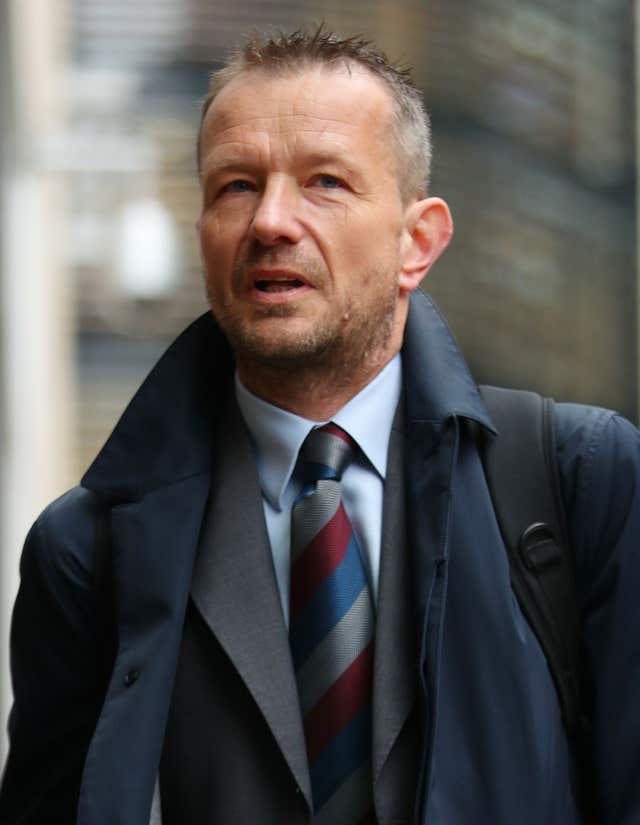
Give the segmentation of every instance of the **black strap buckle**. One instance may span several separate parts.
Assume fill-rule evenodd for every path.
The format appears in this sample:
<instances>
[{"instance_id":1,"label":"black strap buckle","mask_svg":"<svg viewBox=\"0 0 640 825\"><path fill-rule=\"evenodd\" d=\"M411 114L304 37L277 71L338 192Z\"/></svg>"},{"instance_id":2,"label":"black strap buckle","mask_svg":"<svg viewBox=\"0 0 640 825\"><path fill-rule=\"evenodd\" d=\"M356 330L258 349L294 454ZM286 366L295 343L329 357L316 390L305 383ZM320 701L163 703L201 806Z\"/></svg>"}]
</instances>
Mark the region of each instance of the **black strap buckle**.
<instances>
[{"instance_id":1,"label":"black strap buckle","mask_svg":"<svg viewBox=\"0 0 640 825\"><path fill-rule=\"evenodd\" d=\"M520 539L520 551L527 569L534 573L563 562L563 558L555 534L548 524L538 522L531 525L525 530Z\"/></svg>"}]
</instances>

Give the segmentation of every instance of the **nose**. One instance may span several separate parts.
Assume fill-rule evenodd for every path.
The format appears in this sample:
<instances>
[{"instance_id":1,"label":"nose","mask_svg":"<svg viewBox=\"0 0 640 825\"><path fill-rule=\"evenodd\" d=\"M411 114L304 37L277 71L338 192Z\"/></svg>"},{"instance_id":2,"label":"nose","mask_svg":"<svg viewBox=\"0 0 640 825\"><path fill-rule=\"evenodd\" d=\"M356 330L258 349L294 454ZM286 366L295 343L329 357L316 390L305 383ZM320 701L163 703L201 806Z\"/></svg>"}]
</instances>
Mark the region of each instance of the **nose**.
<instances>
[{"instance_id":1,"label":"nose","mask_svg":"<svg viewBox=\"0 0 640 825\"><path fill-rule=\"evenodd\" d=\"M258 202L251 224L251 233L263 246L272 246L282 243L296 244L302 236L302 227L299 220L298 210L299 204L295 183L280 177L269 179Z\"/></svg>"}]
</instances>

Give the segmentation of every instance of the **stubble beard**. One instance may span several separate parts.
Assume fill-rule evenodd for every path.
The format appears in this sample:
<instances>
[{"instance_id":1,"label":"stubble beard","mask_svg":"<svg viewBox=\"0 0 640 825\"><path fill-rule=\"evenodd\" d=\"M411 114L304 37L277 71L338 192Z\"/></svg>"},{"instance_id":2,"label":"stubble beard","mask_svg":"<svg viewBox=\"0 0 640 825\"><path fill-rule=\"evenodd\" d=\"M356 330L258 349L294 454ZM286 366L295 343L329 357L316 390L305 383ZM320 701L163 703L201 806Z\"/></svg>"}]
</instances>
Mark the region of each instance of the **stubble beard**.
<instances>
[{"instance_id":1,"label":"stubble beard","mask_svg":"<svg viewBox=\"0 0 640 825\"><path fill-rule=\"evenodd\" d=\"M326 313L313 326L309 325L303 330L287 330L286 319L295 317L299 312L298 302L255 307L254 311L260 318L256 321L250 321L230 305L221 306L215 299L206 277L207 293L212 312L235 353L238 364L249 370L267 372L283 381L304 381L309 388L320 384L342 386L348 385L358 375L379 370L394 333L398 292L397 281L391 277L389 266L369 273L365 280L373 290L360 301L356 300ZM320 290L330 288L327 276L307 261L287 262L287 266L303 272L311 285ZM246 268L245 264L234 269L232 284L242 284ZM280 319L285 322L280 330L274 332L273 325Z\"/></svg>"}]
</instances>

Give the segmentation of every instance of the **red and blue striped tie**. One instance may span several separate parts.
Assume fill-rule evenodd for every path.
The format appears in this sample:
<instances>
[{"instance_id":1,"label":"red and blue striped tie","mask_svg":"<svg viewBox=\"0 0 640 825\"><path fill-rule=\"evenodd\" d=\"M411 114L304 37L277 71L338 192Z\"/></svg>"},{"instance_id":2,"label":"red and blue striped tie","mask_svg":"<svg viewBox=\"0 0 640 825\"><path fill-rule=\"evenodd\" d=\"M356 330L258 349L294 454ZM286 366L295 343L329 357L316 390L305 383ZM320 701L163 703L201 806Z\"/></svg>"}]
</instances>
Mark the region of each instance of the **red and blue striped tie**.
<instances>
[{"instance_id":1,"label":"red and blue striped tie","mask_svg":"<svg viewBox=\"0 0 640 825\"><path fill-rule=\"evenodd\" d=\"M292 510L290 617L290 640L303 718L314 805L314 825L367 825L374 824L371 771L373 654L374 644L374 613L371 595L356 538L341 501L341 475L357 449L355 442L335 424L330 423L311 432L301 448L299 461L304 487Z\"/></svg>"}]
</instances>

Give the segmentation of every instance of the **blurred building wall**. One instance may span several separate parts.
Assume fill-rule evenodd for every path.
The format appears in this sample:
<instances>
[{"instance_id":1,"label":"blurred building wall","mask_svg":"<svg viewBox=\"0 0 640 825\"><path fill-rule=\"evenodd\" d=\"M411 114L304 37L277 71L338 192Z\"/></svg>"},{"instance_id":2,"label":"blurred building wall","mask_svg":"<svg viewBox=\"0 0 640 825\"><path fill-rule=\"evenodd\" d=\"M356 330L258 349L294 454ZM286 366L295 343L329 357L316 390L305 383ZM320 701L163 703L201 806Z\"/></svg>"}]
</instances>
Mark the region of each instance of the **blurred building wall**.
<instances>
[{"instance_id":1,"label":"blurred building wall","mask_svg":"<svg viewBox=\"0 0 640 825\"><path fill-rule=\"evenodd\" d=\"M637 414L635 236L635 88L633 82L633 7L625 0L574 2L443 2L429 3L437 18L435 40L447 45L455 59L440 50L425 49L424 83L434 116L436 157L434 187L449 200L456 220L457 238L427 285L442 306L479 380L515 386L529 386L560 398L611 406L634 418Z\"/></svg>"}]
</instances>

